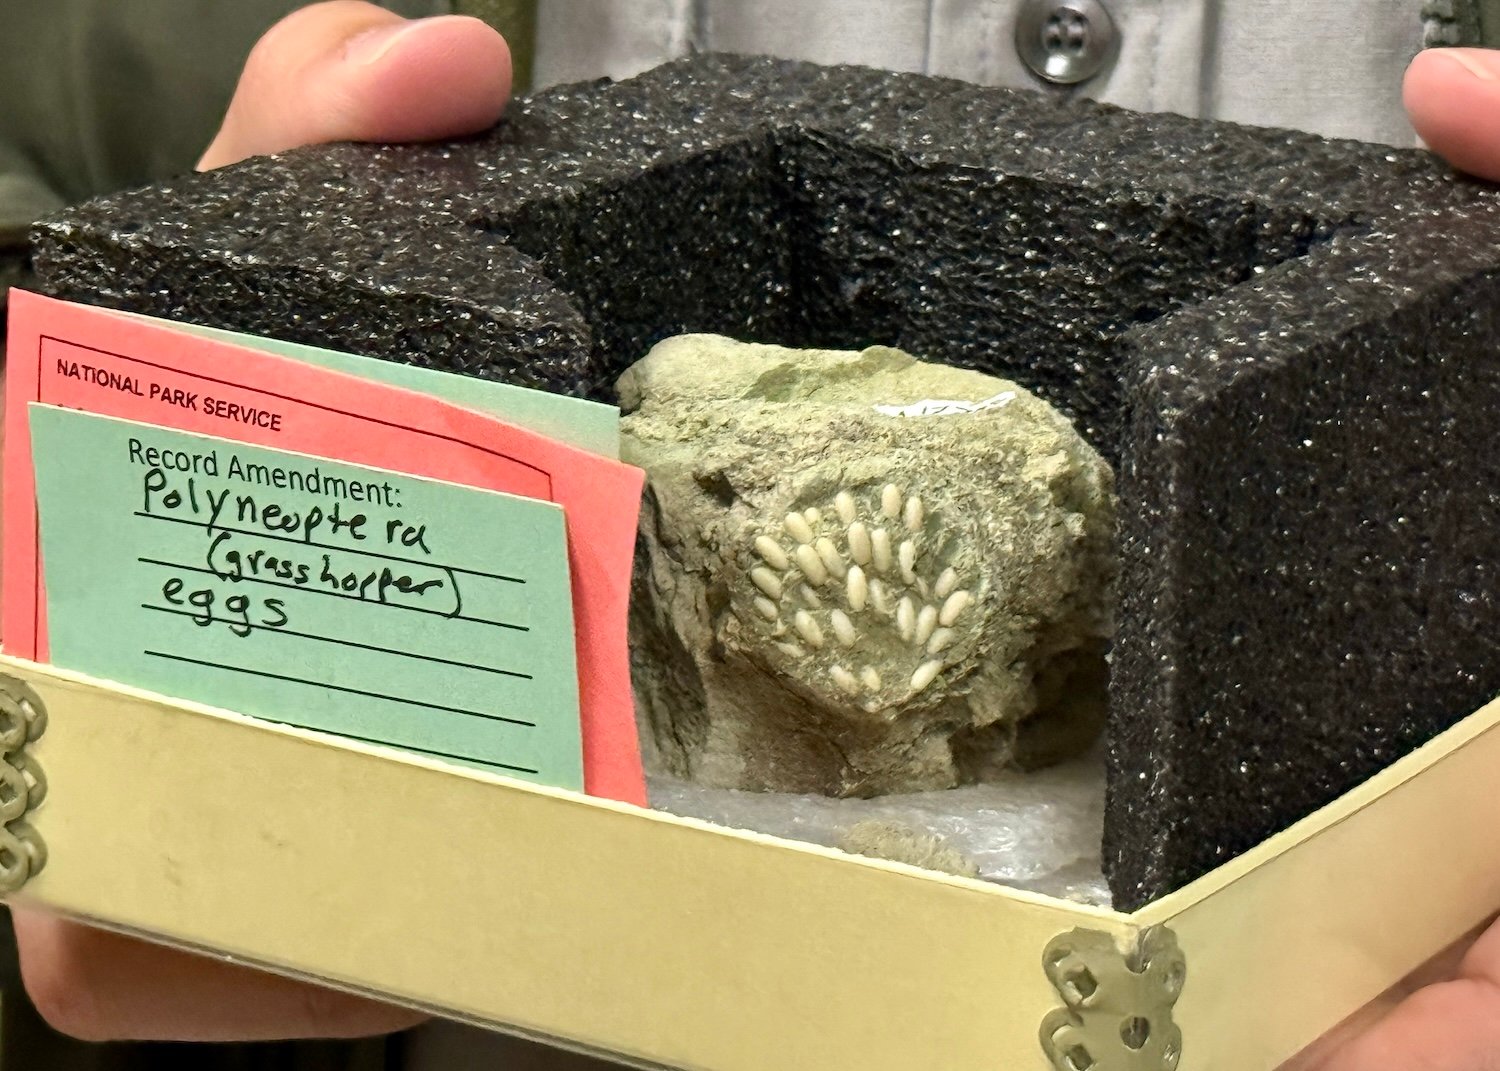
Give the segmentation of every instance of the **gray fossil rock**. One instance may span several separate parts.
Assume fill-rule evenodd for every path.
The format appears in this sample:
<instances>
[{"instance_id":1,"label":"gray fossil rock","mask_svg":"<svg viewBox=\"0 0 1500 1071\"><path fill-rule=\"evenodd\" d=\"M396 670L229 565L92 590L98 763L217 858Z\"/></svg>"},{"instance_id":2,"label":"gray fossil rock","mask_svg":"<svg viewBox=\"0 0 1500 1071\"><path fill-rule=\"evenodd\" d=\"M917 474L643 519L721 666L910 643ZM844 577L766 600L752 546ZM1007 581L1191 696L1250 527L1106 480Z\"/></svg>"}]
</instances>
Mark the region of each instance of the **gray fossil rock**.
<instances>
[{"instance_id":1,"label":"gray fossil rock","mask_svg":"<svg viewBox=\"0 0 1500 1071\"><path fill-rule=\"evenodd\" d=\"M1102 726L1112 565L1112 472L1062 415L1012 382L921 361L881 346L858 352L794 350L697 334L664 341L620 378L625 458L648 472L632 612L635 685L649 763L670 773L716 787L858 796L949 787L1009 766L1042 765L1082 749Z\"/></svg>"}]
</instances>

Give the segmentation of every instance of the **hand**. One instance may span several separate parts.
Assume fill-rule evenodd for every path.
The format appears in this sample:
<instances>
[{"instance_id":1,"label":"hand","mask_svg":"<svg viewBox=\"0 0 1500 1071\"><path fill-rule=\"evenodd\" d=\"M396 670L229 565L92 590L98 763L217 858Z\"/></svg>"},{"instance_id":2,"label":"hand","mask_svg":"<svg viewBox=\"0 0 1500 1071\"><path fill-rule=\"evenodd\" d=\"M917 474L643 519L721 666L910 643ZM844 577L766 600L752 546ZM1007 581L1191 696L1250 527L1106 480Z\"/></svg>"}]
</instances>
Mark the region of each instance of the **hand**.
<instances>
[{"instance_id":1,"label":"hand","mask_svg":"<svg viewBox=\"0 0 1500 1071\"><path fill-rule=\"evenodd\" d=\"M360 1037L414 1027L425 1015L96 929L37 912L12 908L26 988L41 1015L57 1030L86 1041L139 1040L219 1041L224 1040L265 1040L298 1037Z\"/></svg>"},{"instance_id":2,"label":"hand","mask_svg":"<svg viewBox=\"0 0 1500 1071\"><path fill-rule=\"evenodd\" d=\"M1283 1067L1282 1071L1468 1071L1500 1068L1500 924L1493 925L1476 939L1437 958L1421 972ZM1412 123L1426 144L1458 168L1485 179L1500 180L1500 63L1500 52L1484 49L1439 48L1420 52L1407 70L1403 95Z\"/></svg>"},{"instance_id":3,"label":"hand","mask_svg":"<svg viewBox=\"0 0 1500 1071\"><path fill-rule=\"evenodd\" d=\"M499 34L477 19L455 16L405 20L372 4L348 0L333 0L297 10L268 31L250 54L221 129L198 164L204 170L303 145L337 141L395 142L433 140L479 132L493 125L499 118L512 86L509 48Z\"/></svg>"},{"instance_id":4,"label":"hand","mask_svg":"<svg viewBox=\"0 0 1500 1071\"><path fill-rule=\"evenodd\" d=\"M1407 70L1403 96L1412 123L1426 144L1457 168L1485 179L1500 180L1500 97L1500 51L1470 48L1432 48L1419 53Z\"/></svg>"},{"instance_id":5,"label":"hand","mask_svg":"<svg viewBox=\"0 0 1500 1071\"><path fill-rule=\"evenodd\" d=\"M1500 1067L1500 927L1500 922L1456 944L1286 1065L1279 1071L1492 1071Z\"/></svg>"},{"instance_id":6,"label":"hand","mask_svg":"<svg viewBox=\"0 0 1500 1071\"><path fill-rule=\"evenodd\" d=\"M463 135L489 127L498 119L511 89L509 49L499 35L478 20L455 17L408 21L365 2L334 0L298 10L268 31L250 55L221 129L198 165L202 170L223 166L251 156L324 141L416 141ZM416 1013L100 931L30 910L13 911L25 985L42 1015L57 1029L82 1039L251 1040L298 1037L354 1037L407 1028L424 1018Z\"/></svg>"}]
</instances>

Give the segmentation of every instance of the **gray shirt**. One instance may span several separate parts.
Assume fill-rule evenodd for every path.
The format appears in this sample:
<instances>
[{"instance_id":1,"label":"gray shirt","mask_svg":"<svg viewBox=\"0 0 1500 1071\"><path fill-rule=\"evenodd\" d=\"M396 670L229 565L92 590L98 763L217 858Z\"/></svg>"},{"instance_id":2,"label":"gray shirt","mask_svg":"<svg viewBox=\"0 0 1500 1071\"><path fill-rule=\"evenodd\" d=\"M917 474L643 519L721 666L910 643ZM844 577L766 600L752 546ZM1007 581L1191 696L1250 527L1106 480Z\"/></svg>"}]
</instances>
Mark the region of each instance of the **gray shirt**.
<instances>
[{"instance_id":1,"label":"gray shirt","mask_svg":"<svg viewBox=\"0 0 1500 1071\"><path fill-rule=\"evenodd\" d=\"M609 75L623 77L696 49L761 52L822 62L849 62L943 75L983 83L1082 93L1138 110L1165 110L1400 144L1413 141L1400 104L1401 72L1428 35L1450 44L1477 37L1477 11L1495 7L1496 38L1500 40L1500 0L1100 0L1116 29L1117 56L1105 70L1073 89L1052 88L1032 75L1018 55L1013 27L1025 0L539 0L535 61L538 85ZM241 0L226 6L201 0L0 0L0 247L17 248L31 219L71 200L187 169L205 145L230 94L240 64L257 35L300 0ZM383 0L404 14L434 13L473 5L469 0Z\"/></svg>"},{"instance_id":2,"label":"gray shirt","mask_svg":"<svg viewBox=\"0 0 1500 1071\"><path fill-rule=\"evenodd\" d=\"M1303 129L1334 136L1410 145L1414 136L1401 108L1401 75L1434 23L1419 0L1102 0L1118 35L1118 57L1109 69L1073 90L1125 107ZM541 85L602 75L627 76L694 49L760 52L821 62L850 62L947 76L987 84L1050 89L1027 69L1018 54L1013 33L1021 0L543 0L539 14L536 68Z\"/></svg>"}]
</instances>

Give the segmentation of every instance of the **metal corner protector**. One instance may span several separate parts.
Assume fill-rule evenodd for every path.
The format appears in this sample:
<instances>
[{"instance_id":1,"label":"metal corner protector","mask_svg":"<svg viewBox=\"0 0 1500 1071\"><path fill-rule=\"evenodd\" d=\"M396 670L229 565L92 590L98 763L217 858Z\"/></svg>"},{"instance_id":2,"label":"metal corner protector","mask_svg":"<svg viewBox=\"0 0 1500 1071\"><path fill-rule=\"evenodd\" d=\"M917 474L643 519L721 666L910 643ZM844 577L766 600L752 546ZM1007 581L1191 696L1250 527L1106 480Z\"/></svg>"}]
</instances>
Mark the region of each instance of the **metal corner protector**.
<instances>
[{"instance_id":1,"label":"metal corner protector","mask_svg":"<svg viewBox=\"0 0 1500 1071\"><path fill-rule=\"evenodd\" d=\"M48 786L43 771L28 749L46 731L47 717L45 705L28 684L14 676L0 674L0 896L9 895L19 890L45 866L47 853L44 840L26 819L45 797Z\"/></svg>"},{"instance_id":2,"label":"metal corner protector","mask_svg":"<svg viewBox=\"0 0 1500 1071\"><path fill-rule=\"evenodd\" d=\"M1055 1071L1176 1071L1182 1056L1182 1032L1171 1016L1186 979L1186 960L1174 934L1163 926L1142 930L1133 948L1122 950L1111 935L1078 927L1051 940L1043 956L1043 970L1066 1005L1046 1015L1039 1034L1042 1046Z\"/></svg>"}]
</instances>

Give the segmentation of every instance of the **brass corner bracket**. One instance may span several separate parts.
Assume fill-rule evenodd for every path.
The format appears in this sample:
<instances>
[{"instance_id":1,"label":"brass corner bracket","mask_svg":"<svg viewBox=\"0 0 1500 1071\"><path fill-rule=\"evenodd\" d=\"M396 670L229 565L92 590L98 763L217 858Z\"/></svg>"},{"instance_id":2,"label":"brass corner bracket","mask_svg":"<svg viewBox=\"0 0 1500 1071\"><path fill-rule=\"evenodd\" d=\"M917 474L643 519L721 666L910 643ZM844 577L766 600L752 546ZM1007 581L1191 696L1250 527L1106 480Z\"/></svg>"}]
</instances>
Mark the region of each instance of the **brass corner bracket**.
<instances>
[{"instance_id":1,"label":"brass corner bracket","mask_svg":"<svg viewBox=\"0 0 1500 1071\"><path fill-rule=\"evenodd\" d=\"M1182 1030L1173 1022L1172 1013L1186 978L1186 961L1174 935L1163 926L1141 931L1134 948L1122 950L1109 934L1080 928L1058 936L1047 947L1042 961L1045 972L1066 1006L1050 1013L1043 1021L1040 1037L1043 1048L1056 1071L1176 1071L1182 1055Z\"/></svg>"},{"instance_id":2,"label":"brass corner bracket","mask_svg":"<svg viewBox=\"0 0 1500 1071\"><path fill-rule=\"evenodd\" d=\"M8 895L17 891L46 864L46 849L43 840L26 820L31 811L40 805L46 794L47 784L40 766L27 750L46 731L47 719L45 706L30 686L16 677L0 674L0 895Z\"/></svg>"}]
</instances>

